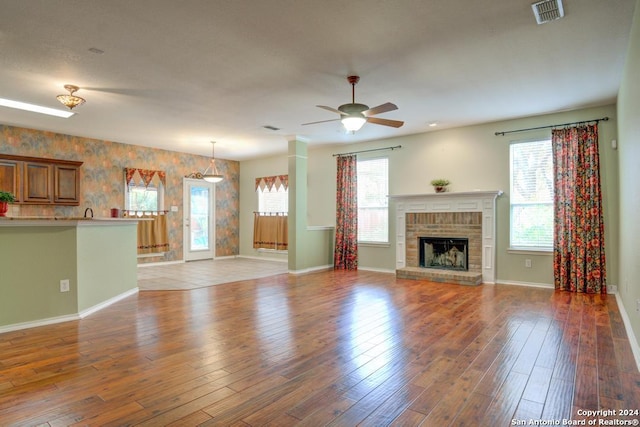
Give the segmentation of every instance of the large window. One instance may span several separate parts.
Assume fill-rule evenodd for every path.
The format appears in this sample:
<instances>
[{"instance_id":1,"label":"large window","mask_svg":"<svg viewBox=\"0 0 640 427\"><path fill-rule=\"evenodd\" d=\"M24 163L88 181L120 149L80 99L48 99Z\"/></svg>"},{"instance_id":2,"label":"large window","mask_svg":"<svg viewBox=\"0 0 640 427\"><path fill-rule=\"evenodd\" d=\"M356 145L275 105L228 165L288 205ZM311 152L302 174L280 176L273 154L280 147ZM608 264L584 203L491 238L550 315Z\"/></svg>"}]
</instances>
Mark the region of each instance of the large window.
<instances>
[{"instance_id":1,"label":"large window","mask_svg":"<svg viewBox=\"0 0 640 427\"><path fill-rule=\"evenodd\" d=\"M368 159L358 160L357 167L358 221L358 241L366 243L389 243L388 200L388 158L376 158L374 159Z\"/></svg>"},{"instance_id":2,"label":"large window","mask_svg":"<svg viewBox=\"0 0 640 427\"><path fill-rule=\"evenodd\" d=\"M553 200L554 194L552 149L550 140L512 143L510 149L510 245L512 249L551 250L553 246Z\"/></svg>"}]
</instances>

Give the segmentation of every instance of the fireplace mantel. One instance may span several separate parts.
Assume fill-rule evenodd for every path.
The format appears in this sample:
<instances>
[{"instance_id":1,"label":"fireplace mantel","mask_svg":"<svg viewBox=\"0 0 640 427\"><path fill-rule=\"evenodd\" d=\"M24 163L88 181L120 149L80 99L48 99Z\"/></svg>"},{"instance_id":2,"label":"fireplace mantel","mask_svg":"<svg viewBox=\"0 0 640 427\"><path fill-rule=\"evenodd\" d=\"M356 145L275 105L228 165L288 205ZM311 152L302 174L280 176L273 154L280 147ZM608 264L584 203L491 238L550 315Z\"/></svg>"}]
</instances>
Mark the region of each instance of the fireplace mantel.
<instances>
[{"instance_id":1,"label":"fireplace mantel","mask_svg":"<svg viewBox=\"0 0 640 427\"><path fill-rule=\"evenodd\" d=\"M388 196L396 203L396 269L406 268L406 213L413 213L477 212L482 212L482 275L483 283L495 283L496 279L495 263L496 253L496 200L503 192L499 190L480 191L398 195L392 195Z\"/></svg>"}]
</instances>

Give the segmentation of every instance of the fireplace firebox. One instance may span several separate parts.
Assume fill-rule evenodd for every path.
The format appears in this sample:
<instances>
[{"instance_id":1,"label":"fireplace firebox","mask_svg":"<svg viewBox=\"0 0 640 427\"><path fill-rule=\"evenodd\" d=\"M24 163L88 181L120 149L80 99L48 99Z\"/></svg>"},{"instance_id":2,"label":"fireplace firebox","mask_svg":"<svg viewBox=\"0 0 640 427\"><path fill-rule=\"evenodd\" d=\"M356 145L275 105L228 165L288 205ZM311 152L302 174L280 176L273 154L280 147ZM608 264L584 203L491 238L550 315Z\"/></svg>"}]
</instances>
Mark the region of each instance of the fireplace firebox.
<instances>
[{"instance_id":1,"label":"fireplace firebox","mask_svg":"<svg viewBox=\"0 0 640 427\"><path fill-rule=\"evenodd\" d=\"M460 271L468 271L468 239L464 238L428 237L419 237L419 266L425 268L432 268L453 270Z\"/></svg>"}]
</instances>

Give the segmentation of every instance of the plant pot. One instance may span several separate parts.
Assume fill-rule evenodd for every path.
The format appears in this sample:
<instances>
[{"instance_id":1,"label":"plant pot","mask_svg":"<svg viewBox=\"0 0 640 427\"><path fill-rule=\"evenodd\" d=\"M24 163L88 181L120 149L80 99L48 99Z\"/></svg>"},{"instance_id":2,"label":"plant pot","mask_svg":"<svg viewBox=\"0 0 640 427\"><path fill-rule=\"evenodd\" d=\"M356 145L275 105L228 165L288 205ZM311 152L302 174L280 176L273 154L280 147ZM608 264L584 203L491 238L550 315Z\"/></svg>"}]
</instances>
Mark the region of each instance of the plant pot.
<instances>
[{"instance_id":1,"label":"plant pot","mask_svg":"<svg viewBox=\"0 0 640 427\"><path fill-rule=\"evenodd\" d=\"M6 202L0 201L0 217L2 217L6 216L6 212L8 211L8 202Z\"/></svg>"},{"instance_id":2,"label":"plant pot","mask_svg":"<svg viewBox=\"0 0 640 427\"><path fill-rule=\"evenodd\" d=\"M434 186L435 192L438 193L446 192L447 191L447 187L445 186Z\"/></svg>"}]
</instances>

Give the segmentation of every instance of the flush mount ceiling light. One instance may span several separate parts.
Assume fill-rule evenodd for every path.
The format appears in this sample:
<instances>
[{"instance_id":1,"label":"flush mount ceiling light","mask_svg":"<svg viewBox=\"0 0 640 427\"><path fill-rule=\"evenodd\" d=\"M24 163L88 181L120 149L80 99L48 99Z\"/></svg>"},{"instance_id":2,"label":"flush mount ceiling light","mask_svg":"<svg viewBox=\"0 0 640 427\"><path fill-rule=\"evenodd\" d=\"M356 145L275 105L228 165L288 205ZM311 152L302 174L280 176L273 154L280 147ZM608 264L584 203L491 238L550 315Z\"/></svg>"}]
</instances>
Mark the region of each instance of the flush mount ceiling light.
<instances>
[{"instance_id":1,"label":"flush mount ceiling light","mask_svg":"<svg viewBox=\"0 0 640 427\"><path fill-rule=\"evenodd\" d=\"M215 164L215 152L214 154L215 146L215 141L211 141L212 147L212 157L209 165L203 174L203 179L208 182L215 183L219 182L223 180L223 175L218 174Z\"/></svg>"},{"instance_id":2,"label":"flush mount ceiling light","mask_svg":"<svg viewBox=\"0 0 640 427\"><path fill-rule=\"evenodd\" d=\"M78 91L80 87L73 85L68 84L63 87L71 93L67 94L62 94L57 96L58 101L60 102L71 110L75 107L82 104L86 102L83 98L74 95L74 92Z\"/></svg>"}]
</instances>

